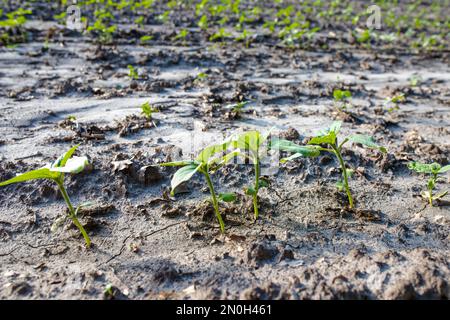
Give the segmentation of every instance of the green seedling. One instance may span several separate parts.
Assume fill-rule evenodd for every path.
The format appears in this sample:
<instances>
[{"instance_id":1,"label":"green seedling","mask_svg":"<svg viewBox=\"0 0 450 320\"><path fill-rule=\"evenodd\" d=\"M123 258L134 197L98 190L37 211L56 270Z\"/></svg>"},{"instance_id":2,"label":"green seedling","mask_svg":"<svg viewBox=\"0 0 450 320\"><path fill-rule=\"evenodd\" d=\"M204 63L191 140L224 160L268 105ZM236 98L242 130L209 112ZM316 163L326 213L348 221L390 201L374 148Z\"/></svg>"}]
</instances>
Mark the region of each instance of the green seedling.
<instances>
[{"instance_id":1,"label":"green seedling","mask_svg":"<svg viewBox=\"0 0 450 320\"><path fill-rule=\"evenodd\" d=\"M110 299L114 297L114 288L112 284L110 283L109 283L104 287L104 291L103 292L105 297Z\"/></svg>"},{"instance_id":2,"label":"green seedling","mask_svg":"<svg viewBox=\"0 0 450 320\"><path fill-rule=\"evenodd\" d=\"M401 93L389 98L386 98L384 105L387 109L388 112L392 112L395 110L399 110L399 104L405 102L406 100L405 95L402 93Z\"/></svg>"},{"instance_id":3,"label":"green seedling","mask_svg":"<svg viewBox=\"0 0 450 320\"><path fill-rule=\"evenodd\" d=\"M203 15L199 20L198 25L202 30L207 30L208 26L208 20L207 15Z\"/></svg>"},{"instance_id":4,"label":"green seedling","mask_svg":"<svg viewBox=\"0 0 450 320\"><path fill-rule=\"evenodd\" d=\"M409 79L411 87L415 87L419 86L422 82L422 78L420 76L416 76L414 75Z\"/></svg>"},{"instance_id":5,"label":"green seedling","mask_svg":"<svg viewBox=\"0 0 450 320\"><path fill-rule=\"evenodd\" d=\"M132 65L128 65L127 67L129 71L128 75L131 80L137 80L139 79L139 75L138 74L137 69L135 69Z\"/></svg>"},{"instance_id":6,"label":"green seedling","mask_svg":"<svg viewBox=\"0 0 450 320\"><path fill-rule=\"evenodd\" d=\"M443 167L437 163L425 164L417 162L412 162L407 165L409 169L419 173L423 173L430 174L430 177L427 183L427 191L423 191L421 195L423 198L428 200L430 206L433 206L433 201L441 198L448 194L448 190L437 195L433 195L433 190L435 189L438 178L438 174L442 174L450 170L450 164Z\"/></svg>"},{"instance_id":7,"label":"green seedling","mask_svg":"<svg viewBox=\"0 0 450 320\"><path fill-rule=\"evenodd\" d=\"M56 161L39 169L20 174L15 177L0 183L0 186L4 186L16 183L39 179L48 179L56 183L66 203L69 210L69 217L84 237L87 247L89 247L91 243L90 239L84 228L79 221L77 217L77 214L80 207L74 208L71 202L67 192L64 186L64 178L66 173L76 174L81 172L88 165L88 161L86 157L72 157L79 145L76 145L63 155L59 157Z\"/></svg>"},{"instance_id":8,"label":"green seedling","mask_svg":"<svg viewBox=\"0 0 450 320\"><path fill-rule=\"evenodd\" d=\"M345 110L348 106L348 101L352 96L351 92L348 90L346 90L334 89L333 94L335 105L339 110Z\"/></svg>"},{"instance_id":9,"label":"green seedling","mask_svg":"<svg viewBox=\"0 0 450 320\"><path fill-rule=\"evenodd\" d=\"M243 110L250 101L243 101L241 102L240 102L226 106L227 110L231 110L225 114L228 116L232 116L229 118L233 119L236 119L241 117L241 112L242 114Z\"/></svg>"},{"instance_id":10,"label":"green seedling","mask_svg":"<svg viewBox=\"0 0 450 320\"><path fill-rule=\"evenodd\" d=\"M372 36L371 31L367 29L365 30L358 30L358 32L356 36L356 39L358 43L367 43L371 40Z\"/></svg>"},{"instance_id":11,"label":"green seedling","mask_svg":"<svg viewBox=\"0 0 450 320\"><path fill-rule=\"evenodd\" d=\"M267 186L267 183L261 179L261 160L265 154L266 151L263 145L265 144L271 131L264 135L263 135L258 131L249 131L238 135L234 135L229 138L230 146L235 150L228 154L228 161L232 159L235 156L239 156L249 161L253 164L255 177L254 181L254 185L246 188L245 192L253 198L254 215L255 221L259 217L258 198L259 188Z\"/></svg>"},{"instance_id":12,"label":"green seedling","mask_svg":"<svg viewBox=\"0 0 450 320\"><path fill-rule=\"evenodd\" d=\"M145 117L148 121L152 121L153 118L152 117L153 113L156 113L160 111L152 106L151 106L149 102L146 102L141 105L141 112Z\"/></svg>"},{"instance_id":13,"label":"green seedling","mask_svg":"<svg viewBox=\"0 0 450 320\"><path fill-rule=\"evenodd\" d=\"M157 16L157 19L163 23L166 23L168 21L169 17L170 11L166 11L161 14Z\"/></svg>"},{"instance_id":14,"label":"green seedling","mask_svg":"<svg viewBox=\"0 0 450 320\"><path fill-rule=\"evenodd\" d=\"M198 172L204 176L210 191L212 202L216 217L219 223L221 232L225 232L225 225L219 210L218 199L210 175L217 170L235 156L237 156L235 152L223 155L228 148L230 144L228 141L223 143L209 146L202 150L194 160L185 160L158 164L161 166L177 166L181 167L174 175L171 181L171 194L173 195L176 188L181 184L189 180ZM230 200L234 201L234 197L233 199L228 196L224 196L220 199L224 201Z\"/></svg>"},{"instance_id":15,"label":"green seedling","mask_svg":"<svg viewBox=\"0 0 450 320\"><path fill-rule=\"evenodd\" d=\"M242 101L244 102L240 102L232 106L232 111L237 113L240 114L244 108L249 102L250 101Z\"/></svg>"},{"instance_id":16,"label":"green seedling","mask_svg":"<svg viewBox=\"0 0 450 320\"><path fill-rule=\"evenodd\" d=\"M199 72L201 73L198 73L193 82L195 83L193 84L199 85L205 80L208 78L208 74L204 72Z\"/></svg>"},{"instance_id":17,"label":"green seedling","mask_svg":"<svg viewBox=\"0 0 450 320\"><path fill-rule=\"evenodd\" d=\"M244 42L247 49L250 46L251 38L253 34L246 29L243 29L243 30L235 39L240 42Z\"/></svg>"},{"instance_id":18,"label":"green seedling","mask_svg":"<svg viewBox=\"0 0 450 320\"><path fill-rule=\"evenodd\" d=\"M140 27L143 27L144 25L144 21L145 17L144 16L140 16L134 20L134 23Z\"/></svg>"},{"instance_id":19,"label":"green seedling","mask_svg":"<svg viewBox=\"0 0 450 320\"><path fill-rule=\"evenodd\" d=\"M388 152L385 148L376 144L371 136L357 134L351 135L345 138L339 144L337 136L340 130L342 122L336 121L329 128L319 131L316 136L311 139L308 143L309 146L314 146L314 149L299 149L307 146L299 146L287 140L281 140L278 144L277 149L284 151L293 152L294 154L290 157L282 159L282 163L302 156L317 156L322 151L334 154L338 160L342 171L343 180L337 183L338 189L345 189L347 194L350 208L354 208L353 198L349 186L349 178L352 173L352 169L348 169L342 156L342 147L349 141L363 145L371 149L377 149L383 153Z\"/></svg>"},{"instance_id":20,"label":"green seedling","mask_svg":"<svg viewBox=\"0 0 450 320\"><path fill-rule=\"evenodd\" d=\"M141 44L145 44L151 41L152 39L153 41L153 36L149 35L145 35L141 37L140 36L140 40Z\"/></svg>"},{"instance_id":21,"label":"green seedling","mask_svg":"<svg viewBox=\"0 0 450 320\"><path fill-rule=\"evenodd\" d=\"M219 30L217 32L210 36L209 40L212 41L219 40L217 39L224 40L226 38L231 36L231 33L228 32L224 29L226 28L219 28Z\"/></svg>"},{"instance_id":22,"label":"green seedling","mask_svg":"<svg viewBox=\"0 0 450 320\"><path fill-rule=\"evenodd\" d=\"M103 20L102 18L97 18L93 25L88 27L87 30L89 32L97 32L100 43L105 43L103 44L111 43L113 39L113 33L117 30L117 26L116 25L112 25L108 26Z\"/></svg>"},{"instance_id":23,"label":"green seedling","mask_svg":"<svg viewBox=\"0 0 450 320\"><path fill-rule=\"evenodd\" d=\"M185 42L187 37L189 33L190 32L186 29L182 29L177 35L172 38L173 41L182 40L184 42Z\"/></svg>"}]
</instances>

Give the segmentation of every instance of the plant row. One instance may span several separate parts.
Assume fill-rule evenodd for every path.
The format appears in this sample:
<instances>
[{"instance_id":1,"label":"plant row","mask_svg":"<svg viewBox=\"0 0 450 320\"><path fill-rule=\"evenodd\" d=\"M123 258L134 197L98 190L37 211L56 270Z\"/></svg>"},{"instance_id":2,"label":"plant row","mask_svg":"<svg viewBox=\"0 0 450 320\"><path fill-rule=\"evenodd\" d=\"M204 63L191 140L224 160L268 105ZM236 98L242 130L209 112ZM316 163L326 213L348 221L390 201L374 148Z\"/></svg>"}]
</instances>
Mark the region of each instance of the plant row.
<instances>
[{"instance_id":1,"label":"plant row","mask_svg":"<svg viewBox=\"0 0 450 320\"><path fill-rule=\"evenodd\" d=\"M280 151L290 153L288 157L282 158L279 162L284 163L300 157L316 157L323 153L328 153L337 158L343 178L337 184L339 190L343 191L347 194L349 208L354 208L354 201L349 184L349 180L353 172L346 163L342 154L344 146L349 142L357 143L367 148L383 153L387 152L386 148L377 144L371 136L356 134L337 139L341 126L341 122L334 122L330 127L319 131L306 145L299 145L291 141L272 136L270 132L263 135L258 131L249 131L232 135L220 143L211 145L205 148L193 159L158 164L154 166L167 166L180 167L175 173L171 181L172 196L179 185L189 180L197 173L203 175L210 191L212 204L221 232L225 232L225 224L219 209L219 200L227 202L234 201L236 197L234 193L216 193L211 177L218 169L230 163L233 159L240 158L252 164L254 169L254 183L245 189L246 195L251 196L253 202L254 220L258 219L259 211L258 196L260 189L267 186L267 182L261 175L261 166L262 158L270 151ZM88 164L88 157L77 157L73 155L79 145L76 145L54 162L39 169L20 174L13 178L0 183L1 186L38 179L47 179L56 183L68 207L68 217L79 230L83 236L88 247L92 244L89 236L78 219L78 213L83 204L75 208L72 204L64 185L65 173L73 174L81 172ZM412 162L407 165L412 170L430 175L427 185L427 190L421 194L432 206L434 201L440 199L446 195L447 191L435 195L434 190L440 174L450 171L450 165L442 166L436 163L428 164Z\"/></svg>"}]
</instances>

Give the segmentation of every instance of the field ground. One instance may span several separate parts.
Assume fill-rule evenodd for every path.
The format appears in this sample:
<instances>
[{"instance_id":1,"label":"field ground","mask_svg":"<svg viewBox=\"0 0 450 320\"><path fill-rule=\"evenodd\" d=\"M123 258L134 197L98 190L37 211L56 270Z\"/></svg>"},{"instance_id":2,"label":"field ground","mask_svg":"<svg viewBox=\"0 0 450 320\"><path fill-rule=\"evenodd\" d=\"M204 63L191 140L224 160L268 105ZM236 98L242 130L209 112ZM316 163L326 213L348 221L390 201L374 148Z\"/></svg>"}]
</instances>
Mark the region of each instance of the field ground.
<instances>
[{"instance_id":1,"label":"field ground","mask_svg":"<svg viewBox=\"0 0 450 320\"><path fill-rule=\"evenodd\" d=\"M121 299L449 299L450 295L450 196L430 207L419 197L427 179L408 170L408 161L450 163L450 75L448 41L449 4L431 12L430 20L448 22L438 26L426 24L410 38L404 35L406 26L397 33L398 41L390 44L376 39L356 41L352 36L353 25L321 18L318 31L307 40L278 41L263 26L264 14L246 25L254 36L249 43L233 41L231 35L217 42L207 39L218 26L202 31L193 21L195 12L174 7L167 22L154 18L166 12L160 2L139 28L125 19L134 13L111 11L121 18L110 42L65 28L50 17L62 11L43 2L29 2L34 11L23 28L29 35L28 41L0 46L0 181L11 178L14 174L43 166L77 143L81 143L77 155L88 155L92 166L82 173L67 177L67 188L74 203L93 202L81 215L81 219L95 245L87 251L77 229L68 222L54 233L49 230L56 219L66 214L64 202L55 186L45 180L0 188L0 299L102 299L109 295ZM224 236L220 233L203 179L198 175L172 198L168 194L173 168L148 167L153 164L191 156L204 146L236 131L255 129L266 132L273 126L275 133L300 144L334 120L343 120L343 133L366 133L388 149L386 156L350 143L343 155L355 172L350 183L357 204L354 210L348 209L345 194L334 187L340 176L338 162L326 154L314 159L300 159L280 165L276 174L267 176L271 186L261 189L260 219L253 222L251 201L242 189L253 180L252 165L236 164L226 166L212 176L218 192L234 191L240 194L236 203L220 204L228 228ZM353 93L346 110L337 109L332 90L339 88ZM141 105L148 101L159 110L150 123L141 116ZM406 98L396 110L386 110L385 99L402 93ZM237 115L228 106L241 101L251 102ZM438 190L449 189L449 174L438 183ZM131 80L127 65L135 66L140 78ZM190 31L186 37L174 39L182 27ZM152 34L149 44L141 45L143 35ZM385 27L378 34L389 34L396 26ZM394 12L407 11L409 7L403 2ZM9 2L5 9L18 9L18 2ZM225 28L233 27L234 19L224 23ZM112 285L112 292L105 294L106 286ZM415 45L417 39L432 41ZM436 37L417 36L428 32Z\"/></svg>"}]
</instances>

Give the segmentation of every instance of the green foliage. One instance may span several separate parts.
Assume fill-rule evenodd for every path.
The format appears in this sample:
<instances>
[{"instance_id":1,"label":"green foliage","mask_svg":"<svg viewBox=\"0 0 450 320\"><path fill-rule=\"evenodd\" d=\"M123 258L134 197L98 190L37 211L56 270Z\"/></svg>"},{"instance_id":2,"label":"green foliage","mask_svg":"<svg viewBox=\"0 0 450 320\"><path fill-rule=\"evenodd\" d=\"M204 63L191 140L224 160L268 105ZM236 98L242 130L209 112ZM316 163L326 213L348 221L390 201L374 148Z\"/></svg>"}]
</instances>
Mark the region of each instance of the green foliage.
<instances>
[{"instance_id":1,"label":"green foliage","mask_svg":"<svg viewBox=\"0 0 450 320\"><path fill-rule=\"evenodd\" d=\"M406 100L405 95L402 93L401 93L389 98L386 98L384 105L388 112L392 112L399 109L399 105L400 103L404 103Z\"/></svg>"},{"instance_id":2,"label":"green foliage","mask_svg":"<svg viewBox=\"0 0 450 320\"><path fill-rule=\"evenodd\" d=\"M155 113L159 112L159 110L158 109L151 106L149 102L146 102L141 105L141 111L142 113L149 121L152 120L152 114Z\"/></svg>"},{"instance_id":3,"label":"green foliage","mask_svg":"<svg viewBox=\"0 0 450 320\"><path fill-rule=\"evenodd\" d=\"M433 206L433 201L440 199L446 195L447 195L448 191L446 191L436 195L433 195L433 191L439 178L438 175L443 174L450 171L450 164L443 167L440 164L436 163L427 164L418 162L411 162L407 165L409 169L418 173L430 174L430 177L427 183L427 191L422 192L422 197L428 200L430 206Z\"/></svg>"},{"instance_id":4,"label":"green foliage","mask_svg":"<svg viewBox=\"0 0 450 320\"><path fill-rule=\"evenodd\" d=\"M284 158L280 161L284 162L292 160L299 157L317 157L322 151L334 154L338 160L341 168L343 180L337 183L339 189L345 189L348 197L350 208L353 208L353 198L350 191L348 180L353 170L348 169L342 156L342 147L349 141L362 145L370 149L376 149L383 153L387 152L386 148L380 146L375 143L372 137L358 134L347 136L339 145L337 137L342 124L340 121L336 121L328 128L320 130L308 143L308 146L300 146L290 141L284 140L277 140L272 143L272 148L293 153L293 155L287 158Z\"/></svg>"},{"instance_id":5,"label":"green foliage","mask_svg":"<svg viewBox=\"0 0 450 320\"><path fill-rule=\"evenodd\" d=\"M207 30L208 28L208 19L206 15L204 15L199 19L198 26L203 30Z\"/></svg>"},{"instance_id":6,"label":"green foliage","mask_svg":"<svg viewBox=\"0 0 450 320\"><path fill-rule=\"evenodd\" d=\"M140 38L140 42L141 44L145 44L151 41L152 39L153 41L153 36L151 35L145 35L141 37Z\"/></svg>"},{"instance_id":7,"label":"green foliage","mask_svg":"<svg viewBox=\"0 0 450 320\"><path fill-rule=\"evenodd\" d=\"M189 33L190 32L186 29L183 29L179 31L177 35L172 38L173 41L182 40L184 42L186 39Z\"/></svg>"},{"instance_id":8,"label":"green foliage","mask_svg":"<svg viewBox=\"0 0 450 320\"><path fill-rule=\"evenodd\" d=\"M112 25L108 26L103 19L108 17L108 14L104 13L106 14L99 14L100 18L99 16L92 26L88 26L87 31L91 33L96 33L101 44L102 43L107 44L107 43L111 43L113 38L113 33L116 31L117 27L116 25Z\"/></svg>"},{"instance_id":9,"label":"green foliage","mask_svg":"<svg viewBox=\"0 0 450 320\"><path fill-rule=\"evenodd\" d=\"M132 80L137 80L139 79L139 75L138 74L137 69L135 69L132 65L128 65L127 67L129 71L128 75L131 81Z\"/></svg>"},{"instance_id":10,"label":"green foliage","mask_svg":"<svg viewBox=\"0 0 450 320\"><path fill-rule=\"evenodd\" d=\"M210 36L209 40L212 41L220 40L224 40L229 37L231 37L231 33L227 32L224 27L220 28L219 29L217 32Z\"/></svg>"},{"instance_id":11,"label":"green foliage","mask_svg":"<svg viewBox=\"0 0 450 320\"><path fill-rule=\"evenodd\" d=\"M265 153L263 146L267 140L270 132L265 135L261 135L260 131L249 131L238 135L234 135L229 138L230 147L234 148L233 152L228 154L227 161L236 156L238 156L248 160L254 165L254 170L255 178L253 187L248 187L246 191L247 194L253 196L254 218L257 219L259 215L258 200L258 193L261 186L260 182L261 178L261 159Z\"/></svg>"},{"instance_id":12,"label":"green foliage","mask_svg":"<svg viewBox=\"0 0 450 320\"><path fill-rule=\"evenodd\" d=\"M24 25L27 21L26 15L31 15L33 11L20 8L16 10L6 13L6 19L0 20L0 38L0 42L7 46L10 46L17 43L26 42L27 40L27 33L25 32ZM3 14L3 9L0 12L0 19L2 18Z\"/></svg>"},{"instance_id":13,"label":"green foliage","mask_svg":"<svg viewBox=\"0 0 450 320\"><path fill-rule=\"evenodd\" d=\"M343 101L347 99L352 97L352 95L350 91L349 90L345 90L335 89L333 92L333 96L336 101Z\"/></svg>"},{"instance_id":14,"label":"green foliage","mask_svg":"<svg viewBox=\"0 0 450 320\"><path fill-rule=\"evenodd\" d=\"M333 89L333 95L335 102L335 104L337 108L342 110L347 108L348 104L348 98L349 100L352 96L351 92L348 90Z\"/></svg>"},{"instance_id":15,"label":"green foliage","mask_svg":"<svg viewBox=\"0 0 450 320\"><path fill-rule=\"evenodd\" d=\"M62 195L65 200L69 210L69 216L82 234L86 242L86 244L89 248L91 242L86 232L83 227L79 222L77 216L78 208L75 210L69 198L64 185L64 175L68 173L74 174L79 173L88 165L88 161L86 157L72 157L79 145L76 145L52 163L45 166L39 169L20 174L6 181L0 183L0 187L16 183L25 182L32 180L47 179L55 182L57 185Z\"/></svg>"},{"instance_id":16,"label":"green foliage","mask_svg":"<svg viewBox=\"0 0 450 320\"><path fill-rule=\"evenodd\" d=\"M245 29L235 38L236 40L237 41L244 42L246 47L248 48L250 44L251 40L252 33L250 32L246 29Z\"/></svg>"},{"instance_id":17,"label":"green foliage","mask_svg":"<svg viewBox=\"0 0 450 320\"><path fill-rule=\"evenodd\" d=\"M176 188L181 184L191 179L197 172L203 174L209 187L214 210L222 232L225 232L225 225L219 210L218 201L218 197L215 192L210 176L214 172L228 161L228 157L224 154L230 145L230 142L223 142L225 143L216 144L209 146L202 150L194 160L186 160L164 163L160 164L160 166L179 166L181 167L174 175L171 181L171 194L173 195ZM231 198L229 194L220 198L224 201L230 200Z\"/></svg>"}]
</instances>

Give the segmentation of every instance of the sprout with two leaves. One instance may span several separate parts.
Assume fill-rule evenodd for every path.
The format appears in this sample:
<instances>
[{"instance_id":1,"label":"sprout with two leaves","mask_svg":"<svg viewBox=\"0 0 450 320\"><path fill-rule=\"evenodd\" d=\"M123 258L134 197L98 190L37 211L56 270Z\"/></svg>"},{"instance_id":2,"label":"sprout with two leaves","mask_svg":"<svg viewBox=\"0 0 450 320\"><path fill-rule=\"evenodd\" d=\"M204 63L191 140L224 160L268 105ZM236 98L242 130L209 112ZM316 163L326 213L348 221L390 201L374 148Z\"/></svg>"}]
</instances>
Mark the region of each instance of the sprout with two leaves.
<instances>
[{"instance_id":1,"label":"sprout with two leaves","mask_svg":"<svg viewBox=\"0 0 450 320\"><path fill-rule=\"evenodd\" d=\"M249 161L254 167L254 185L246 188L245 193L253 197L254 219L258 219L259 214L258 199L258 194L261 187L267 187L267 182L261 178L261 162L268 153L269 146L272 140L268 142L268 138L272 130L269 130L269 132L263 135L258 131L249 131L239 134L232 135L227 141L230 141L230 145L234 150L230 155L228 159L231 159L233 155L240 157Z\"/></svg>"},{"instance_id":2,"label":"sprout with two leaves","mask_svg":"<svg viewBox=\"0 0 450 320\"><path fill-rule=\"evenodd\" d=\"M219 210L218 199L210 175L231 159L236 156L236 152L229 153L225 155L223 153L230 147L228 142L209 146L202 150L194 160L185 160L158 164L161 166L182 166L174 175L171 181L171 194L173 195L176 187L180 185L180 184L189 180L198 172L204 175L206 181L210 191L213 206L222 234L225 230L225 225ZM224 201L234 201L235 198L233 194L221 194L218 198Z\"/></svg>"},{"instance_id":3,"label":"sprout with two leaves","mask_svg":"<svg viewBox=\"0 0 450 320\"><path fill-rule=\"evenodd\" d=\"M343 180L338 183L338 187L345 190L347 194L350 208L354 207L353 198L349 186L348 180L352 170L348 169L342 156L342 148L349 141L363 145L371 149L377 149L383 153L387 152L386 148L380 146L375 143L372 137L365 135L357 134L351 135L345 138L339 144L337 136L340 130L342 122L336 120L329 128L319 131L316 136L311 139L308 143L309 146L299 146L287 140L280 140L271 147L284 151L292 152L295 154L290 157L282 160L284 161L288 161L301 156L316 156L322 151L328 152L334 154L338 160L342 171ZM306 148L308 147L312 147L315 149L299 149L302 148Z\"/></svg>"},{"instance_id":4,"label":"sprout with two leaves","mask_svg":"<svg viewBox=\"0 0 450 320\"><path fill-rule=\"evenodd\" d=\"M258 193L262 183L264 186L264 182L261 179L261 165L260 161L264 153L262 146L270 133L262 136L259 131L249 131L238 135L234 135L229 138L230 144L235 150L228 155L231 155L239 156L250 161L254 166L255 179L253 187L249 187L245 190L247 194L253 196L254 218L257 219L259 215L258 202ZM231 156L228 158L231 159Z\"/></svg>"},{"instance_id":5,"label":"sprout with two leaves","mask_svg":"<svg viewBox=\"0 0 450 320\"><path fill-rule=\"evenodd\" d=\"M75 209L72 204L64 186L64 178L66 173L76 174L84 170L84 169L88 163L87 157L72 157L79 145L76 145L55 161L39 169L30 171L22 174L19 174L15 177L3 182L0 182L0 186L4 186L16 183L39 179L48 179L54 181L57 185L69 209L69 217L84 237L87 247L89 247L91 243L89 236L77 218L77 214L80 208L80 206Z\"/></svg>"},{"instance_id":6,"label":"sprout with two leaves","mask_svg":"<svg viewBox=\"0 0 450 320\"><path fill-rule=\"evenodd\" d=\"M416 172L430 174L430 177L427 184L427 191L423 191L421 195L423 198L428 200L430 206L433 206L433 200L438 200L447 195L448 191L446 191L434 196L432 191L435 189L436 183L438 179L438 174L442 174L450 170L450 164L443 167L437 163L425 164L417 162L411 162L408 164L408 168Z\"/></svg>"}]
</instances>

